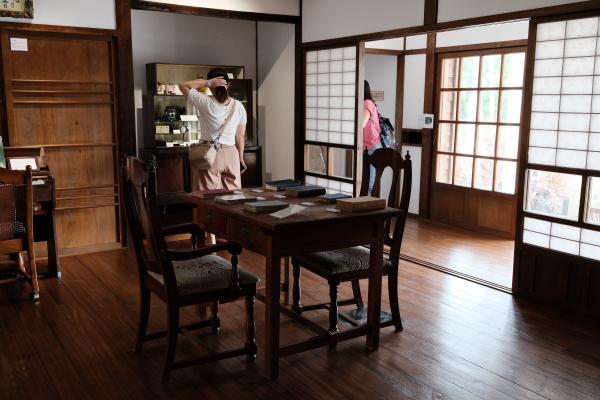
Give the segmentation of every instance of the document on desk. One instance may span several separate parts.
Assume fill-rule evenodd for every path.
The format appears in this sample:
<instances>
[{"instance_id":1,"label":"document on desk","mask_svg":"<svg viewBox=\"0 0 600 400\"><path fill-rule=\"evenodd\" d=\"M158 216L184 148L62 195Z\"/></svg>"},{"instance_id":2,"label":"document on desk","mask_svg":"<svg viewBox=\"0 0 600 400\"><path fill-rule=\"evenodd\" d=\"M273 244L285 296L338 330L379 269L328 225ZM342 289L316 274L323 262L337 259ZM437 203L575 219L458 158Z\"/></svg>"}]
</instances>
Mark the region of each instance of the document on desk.
<instances>
[{"instance_id":1,"label":"document on desk","mask_svg":"<svg viewBox=\"0 0 600 400\"><path fill-rule=\"evenodd\" d=\"M307 207L299 205L291 205L291 206L271 214L270 215L279 219L281 219L297 214L301 214L306 215L306 213Z\"/></svg>"}]
</instances>

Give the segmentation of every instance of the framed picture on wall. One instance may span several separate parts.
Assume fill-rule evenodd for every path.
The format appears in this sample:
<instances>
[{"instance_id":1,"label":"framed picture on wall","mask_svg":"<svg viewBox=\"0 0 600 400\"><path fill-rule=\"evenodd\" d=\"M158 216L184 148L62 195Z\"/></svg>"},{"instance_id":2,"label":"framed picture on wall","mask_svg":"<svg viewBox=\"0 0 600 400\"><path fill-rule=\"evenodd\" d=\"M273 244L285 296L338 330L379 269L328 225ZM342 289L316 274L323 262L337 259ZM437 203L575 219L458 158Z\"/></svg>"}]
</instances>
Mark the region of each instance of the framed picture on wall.
<instances>
[{"instance_id":1,"label":"framed picture on wall","mask_svg":"<svg viewBox=\"0 0 600 400\"><path fill-rule=\"evenodd\" d=\"M14 171L17 170L26 170L29 165L31 169L35 171L39 169L36 157L7 157L6 160L7 160L9 169Z\"/></svg>"},{"instance_id":2,"label":"framed picture on wall","mask_svg":"<svg viewBox=\"0 0 600 400\"><path fill-rule=\"evenodd\" d=\"M27 19L33 19L33 0L0 0L0 17L7 17Z\"/></svg>"}]
</instances>

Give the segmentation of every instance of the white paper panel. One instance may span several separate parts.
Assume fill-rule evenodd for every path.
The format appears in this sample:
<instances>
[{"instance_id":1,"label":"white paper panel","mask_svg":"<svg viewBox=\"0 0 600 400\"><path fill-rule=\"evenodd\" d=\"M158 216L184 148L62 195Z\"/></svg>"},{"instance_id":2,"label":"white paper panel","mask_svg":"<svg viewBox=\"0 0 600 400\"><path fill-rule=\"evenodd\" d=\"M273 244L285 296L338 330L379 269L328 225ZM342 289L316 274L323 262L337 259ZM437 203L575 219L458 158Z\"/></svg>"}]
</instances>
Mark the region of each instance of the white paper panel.
<instances>
[{"instance_id":1,"label":"white paper panel","mask_svg":"<svg viewBox=\"0 0 600 400\"><path fill-rule=\"evenodd\" d=\"M600 133L590 133L589 138L588 150L593 151L600 151Z\"/></svg>"},{"instance_id":2,"label":"white paper panel","mask_svg":"<svg viewBox=\"0 0 600 400\"><path fill-rule=\"evenodd\" d=\"M600 114L592 114L591 116L590 129L589 127L590 132L600 132Z\"/></svg>"},{"instance_id":3,"label":"white paper panel","mask_svg":"<svg viewBox=\"0 0 600 400\"><path fill-rule=\"evenodd\" d=\"M565 95L560 97L560 112L585 113L589 113L591 109L592 105L592 95Z\"/></svg>"},{"instance_id":4,"label":"white paper panel","mask_svg":"<svg viewBox=\"0 0 600 400\"><path fill-rule=\"evenodd\" d=\"M581 241L584 243L592 244L593 245L600 246L600 231L595 231L586 229L582 229L581 236Z\"/></svg>"},{"instance_id":5,"label":"white paper panel","mask_svg":"<svg viewBox=\"0 0 600 400\"><path fill-rule=\"evenodd\" d=\"M594 170L600 170L600 152L588 152L587 166L587 169Z\"/></svg>"},{"instance_id":6,"label":"white paper panel","mask_svg":"<svg viewBox=\"0 0 600 400\"><path fill-rule=\"evenodd\" d=\"M530 135L529 145L533 147L544 147L557 148L557 132L555 131L531 130Z\"/></svg>"},{"instance_id":7,"label":"white paper panel","mask_svg":"<svg viewBox=\"0 0 600 400\"><path fill-rule=\"evenodd\" d=\"M561 101L561 95L532 95L532 111L549 112L559 112Z\"/></svg>"},{"instance_id":8,"label":"white paper panel","mask_svg":"<svg viewBox=\"0 0 600 400\"><path fill-rule=\"evenodd\" d=\"M549 248L550 244L550 236L542 234L525 230L523 232L523 242L529 244L545 248Z\"/></svg>"},{"instance_id":9,"label":"white paper panel","mask_svg":"<svg viewBox=\"0 0 600 400\"><path fill-rule=\"evenodd\" d=\"M565 38L566 21L560 21L556 22L539 24L537 28L537 42L561 39Z\"/></svg>"},{"instance_id":10,"label":"white paper panel","mask_svg":"<svg viewBox=\"0 0 600 400\"><path fill-rule=\"evenodd\" d=\"M588 138L589 134L586 132L562 132L562 131L558 133L558 140L557 147L563 149L584 150L588 150Z\"/></svg>"},{"instance_id":11,"label":"white paper panel","mask_svg":"<svg viewBox=\"0 0 600 400\"><path fill-rule=\"evenodd\" d=\"M559 41L539 42L536 47L535 59L563 58L565 42L561 40Z\"/></svg>"},{"instance_id":12,"label":"white paper panel","mask_svg":"<svg viewBox=\"0 0 600 400\"><path fill-rule=\"evenodd\" d=\"M556 149L533 147L529 147L528 158L529 163L535 164L548 165L555 165L556 161Z\"/></svg>"},{"instance_id":13,"label":"white paper panel","mask_svg":"<svg viewBox=\"0 0 600 400\"><path fill-rule=\"evenodd\" d=\"M559 118L558 114L546 113L532 112L531 117L531 129L552 130L558 130L558 124Z\"/></svg>"},{"instance_id":14,"label":"white paper panel","mask_svg":"<svg viewBox=\"0 0 600 400\"><path fill-rule=\"evenodd\" d=\"M593 77L589 76L587 77L564 77L562 81L562 87L561 94L592 94L593 81Z\"/></svg>"},{"instance_id":15,"label":"white paper panel","mask_svg":"<svg viewBox=\"0 0 600 400\"><path fill-rule=\"evenodd\" d=\"M600 113L600 95L593 95L592 98L592 113Z\"/></svg>"},{"instance_id":16,"label":"white paper panel","mask_svg":"<svg viewBox=\"0 0 600 400\"><path fill-rule=\"evenodd\" d=\"M573 168L585 169L586 165L586 161L585 159L586 155L586 151L582 151L568 150L558 149L556 156L556 166L564 167Z\"/></svg>"},{"instance_id":17,"label":"white paper panel","mask_svg":"<svg viewBox=\"0 0 600 400\"><path fill-rule=\"evenodd\" d=\"M564 51L564 57L575 57L594 56L596 48L596 40L595 36L590 38L572 39L565 40Z\"/></svg>"},{"instance_id":18,"label":"white paper panel","mask_svg":"<svg viewBox=\"0 0 600 400\"><path fill-rule=\"evenodd\" d=\"M583 19L571 20L567 22L566 33L566 38L596 37L598 30L598 17L594 17ZM562 30L559 28L559 33Z\"/></svg>"},{"instance_id":19,"label":"white paper panel","mask_svg":"<svg viewBox=\"0 0 600 400\"><path fill-rule=\"evenodd\" d=\"M583 243L580 246L580 255L583 257L589 258L595 260L600 260L600 247L598 246L594 246Z\"/></svg>"},{"instance_id":20,"label":"white paper panel","mask_svg":"<svg viewBox=\"0 0 600 400\"><path fill-rule=\"evenodd\" d=\"M562 76L563 68L563 60L559 58L557 59L538 59L535 61L534 74L535 77L545 77Z\"/></svg>"},{"instance_id":21,"label":"white paper panel","mask_svg":"<svg viewBox=\"0 0 600 400\"><path fill-rule=\"evenodd\" d=\"M555 237L551 237L550 244L551 249L565 253L576 255L579 255L579 242L572 241L559 238Z\"/></svg>"},{"instance_id":22,"label":"white paper panel","mask_svg":"<svg viewBox=\"0 0 600 400\"><path fill-rule=\"evenodd\" d=\"M561 113L559 120L559 129L569 131L587 131L590 126L590 114Z\"/></svg>"},{"instance_id":23,"label":"white paper panel","mask_svg":"<svg viewBox=\"0 0 600 400\"><path fill-rule=\"evenodd\" d=\"M551 236L557 237L574 241L579 241L581 234L581 229L580 228L562 224L552 223Z\"/></svg>"},{"instance_id":24,"label":"white paper panel","mask_svg":"<svg viewBox=\"0 0 600 400\"><path fill-rule=\"evenodd\" d=\"M595 62L595 57L582 57L578 58L569 58L564 60L564 64L563 75L568 76L589 75L593 75ZM541 61L547 61L545 60L538 60ZM562 61L561 59L556 61Z\"/></svg>"},{"instance_id":25,"label":"white paper panel","mask_svg":"<svg viewBox=\"0 0 600 400\"><path fill-rule=\"evenodd\" d=\"M533 94L561 94L561 78L535 78L533 82Z\"/></svg>"},{"instance_id":26,"label":"white paper panel","mask_svg":"<svg viewBox=\"0 0 600 400\"><path fill-rule=\"evenodd\" d=\"M549 235L551 232L551 223L547 221L535 219L528 217L524 217L524 229L531 231L545 234Z\"/></svg>"}]
</instances>

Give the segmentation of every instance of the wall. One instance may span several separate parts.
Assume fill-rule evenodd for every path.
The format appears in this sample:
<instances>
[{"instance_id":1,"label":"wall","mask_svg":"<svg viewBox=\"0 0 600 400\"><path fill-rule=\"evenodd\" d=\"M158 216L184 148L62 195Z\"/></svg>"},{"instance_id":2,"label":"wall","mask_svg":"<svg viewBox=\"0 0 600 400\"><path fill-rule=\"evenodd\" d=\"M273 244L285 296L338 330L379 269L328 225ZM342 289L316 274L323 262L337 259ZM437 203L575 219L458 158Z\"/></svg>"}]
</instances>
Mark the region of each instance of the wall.
<instances>
[{"instance_id":1,"label":"wall","mask_svg":"<svg viewBox=\"0 0 600 400\"><path fill-rule=\"evenodd\" d=\"M34 0L34 20L9 18L0 18L1 22L10 22L70 26L109 29L116 29L115 4L115 0Z\"/></svg>"},{"instance_id":2,"label":"wall","mask_svg":"<svg viewBox=\"0 0 600 400\"><path fill-rule=\"evenodd\" d=\"M423 54L407 55L405 59L404 91L403 128L418 129L422 129L422 118L424 101L425 69L426 56Z\"/></svg>"},{"instance_id":3,"label":"wall","mask_svg":"<svg viewBox=\"0 0 600 400\"><path fill-rule=\"evenodd\" d=\"M261 13L278 14L298 16L300 12L300 0L205 0L201 1L197 0L148 0L149 2L171 4L198 7L236 11Z\"/></svg>"},{"instance_id":4,"label":"wall","mask_svg":"<svg viewBox=\"0 0 600 400\"><path fill-rule=\"evenodd\" d=\"M437 34L436 41L436 46L441 47L454 46L516 40L528 38L529 22L528 20L511 22L500 24L480 26L441 32Z\"/></svg>"},{"instance_id":5,"label":"wall","mask_svg":"<svg viewBox=\"0 0 600 400\"><path fill-rule=\"evenodd\" d=\"M488 0L439 0L438 17L438 22L443 22L481 16L491 15L509 12L518 11L578 2L582 0Z\"/></svg>"},{"instance_id":6,"label":"wall","mask_svg":"<svg viewBox=\"0 0 600 400\"><path fill-rule=\"evenodd\" d=\"M132 10L132 39L134 74L134 88L138 138L138 147L143 147L142 139L142 94L146 92L146 79L145 64L155 62L190 64L231 65L244 65L246 78L254 79L256 86L256 66L255 23L251 21L224 19L138 10Z\"/></svg>"},{"instance_id":7,"label":"wall","mask_svg":"<svg viewBox=\"0 0 600 400\"><path fill-rule=\"evenodd\" d=\"M266 181L279 179L294 178L294 93L295 49L295 28L292 24L271 23L259 22L257 31L258 55L258 111L259 141L263 146L263 169Z\"/></svg>"},{"instance_id":8,"label":"wall","mask_svg":"<svg viewBox=\"0 0 600 400\"><path fill-rule=\"evenodd\" d=\"M397 56L381 55L365 55L365 78L369 83L372 91L384 90L384 101L377 101L377 106L380 113L394 123L396 112L396 94L397 60Z\"/></svg>"},{"instance_id":9,"label":"wall","mask_svg":"<svg viewBox=\"0 0 600 400\"><path fill-rule=\"evenodd\" d=\"M302 41L307 42L381 31L404 27L423 25L424 0L381 0L375 1L353 0L304 0L302 13L303 35Z\"/></svg>"}]
</instances>

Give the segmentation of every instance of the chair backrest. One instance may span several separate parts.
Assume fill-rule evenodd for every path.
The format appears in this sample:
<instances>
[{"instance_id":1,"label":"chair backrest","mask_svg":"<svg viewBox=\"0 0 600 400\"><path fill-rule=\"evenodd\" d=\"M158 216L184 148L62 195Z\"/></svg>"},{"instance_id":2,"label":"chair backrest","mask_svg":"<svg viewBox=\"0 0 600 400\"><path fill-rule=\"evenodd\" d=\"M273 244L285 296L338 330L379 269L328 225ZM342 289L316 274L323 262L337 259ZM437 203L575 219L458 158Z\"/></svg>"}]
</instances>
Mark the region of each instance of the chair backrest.
<instances>
[{"instance_id":1,"label":"chair backrest","mask_svg":"<svg viewBox=\"0 0 600 400\"><path fill-rule=\"evenodd\" d=\"M32 176L30 167L25 171L12 171L5 168L0 168L0 240L7 240L27 238L30 232L32 240L28 241L28 248L33 241L33 206L32 183Z\"/></svg>"},{"instance_id":2,"label":"chair backrest","mask_svg":"<svg viewBox=\"0 0 600 400\"><path fill-rule=\"evenodd\" d=\"M412 163L408 151L404 159L399 151L391 148L382 148L374 151L370 156L367 151L364 152L362 181L360 195L364 196L368 195L369 187L370 166L374 167L376 172L375 177L375 181L371 193L373 197L380 197L381 189L381 181L385 169L389 167L392 173L392 177L390 190L387 202L388 207L399 208L402 212L401 217L386 222L385 227L385 244L390 246L390 257L393 261L398 259L408 212L410 200L412 183ZM389 235L393 224L394 230L393 235Z\"/></svg>"},{"instance_id":3,"label":"chair backrest","mask_svg":"<svg viewBox=\"0 0 600 400\"><path fill-rule=\"evenodd\" d=\"M129 156L123 164L123 170L125 202L125 207L131 234L138 260L138 268L142 279L148 271L164 276L163 280L167 288L176 288L176 283L173 268L171 262L166 262L161 256L161 252L168 250L159 220L156 192L156 177L154 164L145 162L135 157Z\"/></svg>"}]
</instances>

